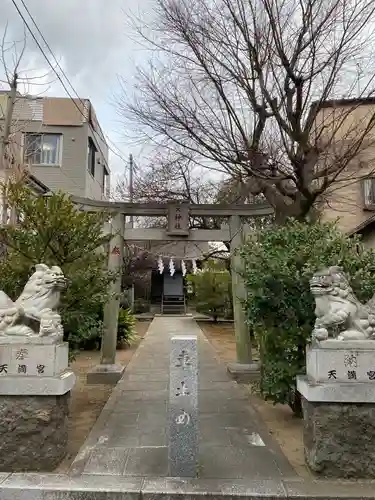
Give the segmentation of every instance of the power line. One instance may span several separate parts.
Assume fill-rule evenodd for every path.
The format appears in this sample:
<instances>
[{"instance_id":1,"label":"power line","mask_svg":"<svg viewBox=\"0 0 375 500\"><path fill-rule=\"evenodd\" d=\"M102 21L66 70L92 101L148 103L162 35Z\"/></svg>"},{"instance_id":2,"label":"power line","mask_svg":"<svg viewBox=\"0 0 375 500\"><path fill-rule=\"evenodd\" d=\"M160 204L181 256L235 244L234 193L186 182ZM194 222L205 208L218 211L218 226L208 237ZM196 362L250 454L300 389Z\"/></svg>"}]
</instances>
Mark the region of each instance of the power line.
<instances>
[{"instance_id":1,"label":"power line","mask_svg":"<svg viewBox=\"0 0 375 500\"><path fill-rule=\"evenodd\" d=\"M75 90L64 71L54 54L49 44L38 26L33 16L27 6L24 0L20 0L23 6L30 18L33 24L37 30L46 46L50 52L57 66L67 81L70 87L77 96L80 101L83 106L84 104L82 100L77 94ZM24 17L23 20L25 22Z\"/></svg>"},{"instance_id":2,"label":"power line","mask_svg":"<svg viewBox=\"0 0 375 500\"><path fill-rule=\"evenodd\" d=\"M25 18L15 0L11 0L21 18L31 35L38 47L40 51L55 74L66 92L70 98L74 103L77 107L78 110L82 113L80 109L77 105L75 101L70 94L64 82L61 78L45 53L39 42L34 34Z\"/></svg>"},{"instance_id":3,"label":"power line","mask_svg":"<svg viewBox=\"0 0 375 500\"><path fill-rule=\"evenodd\" d=\"M86 120L91 130L94 134L97 133L90 122L87 118L82 110L77 104L75 100L70 93L61 77L50 61L29 25L21 11L15 0L11 0L21 18L31 35L37 45L37 46L63 87L65 91L80 113ZM81 104L85 109L85 104L79 96L57 59L48 43L27 6L24 0L20 0L31 20L46 46L50 52L54 61L59 69ZM119 156L110 146L107 142L108 149L118 156ZM98 142L98 147L104 159L105 156ZM106 140L102 131L100 130L103 139Z\"/></svg>"},{"instance_id":4,"label":"power line","mask_svg":"<svg viewBox=\"0 0 375 500\"><path fill-rule=\"evenodd\" d=\"M59 69L61 73L65 78L66 81L84 108L85 104L81 97L80 97L67 76L56 57L48 42L44 36L41 30L37 24L33 16L27 6L24 0L20 0L23 6L40 36L48 49L56 65ZM100 130L103 140L106 139L102 130ZM90 122L88 122L91 129L94 131ZM84 117L85 117L80 108L78 109ZM70 98L75 102L72 98L71 95L67 92ZM55 75L56 73L54 69Z\"/></svg>"},{"instance_id":5,"label":"power line","mask_svg":"<svg viewBox=\"0 0 375 500\"><path fill-rule=\"evenodd\" d=\"M86 119L87 118L82 110L77 104L75 100L70 93L65 84L45 53L26 20L19 8L15 0L12 0L12 2L16 8L19 14L27 28L37 45L42 54L62 85L64 89L82 116ZM37 24L34 18L28 8L24 0L21 0L21 2L34 25L52 56L54 61L64 77L85 110L85 104L76 91L59 63L46 39ZM88 119L88 124L92 132L96 132ZM99 149L104 159L105 156L99 144L98 145Z\"/></svg>"},{"instance_id":6,"label":"power line","mask_svg":"<svg viewBox=\"0 0 375 500\"><path fill-rule=\"evenodd\" d=\"M51 63L29 25L18 6L15 0L12 0L12 2L25 25L35 42L40 51L55 74L66 92L82 116L86 119L87 118L81 109L77 104L75 99L72 97L65 84L56 70ZM71 87L74 91L77 96L78 96L72 85L62 69L61 68L48 44L38 27L32 16L26 6L23 0L21 1L38 31L41 35L43 39L50 51L54 59ZM71 181L78 187L79 187L77 183L71 177L67 176L63 170L60 171ZM99 149L104 159L105 156L99 144L98 145ZM88 119L88 124L91 130L95 132L89 120ZM82 100L78 97L79 100L84 107L84 104Z\"/></svg>"},{"instance_id":7,"label":"power line","mask_svg":"<svg viewBox=\"0 0 375 500\"><path fill-rule=\"evenodd\" d=\"M121 150L117 147L115 143L109 139L108 135L106 135L105 138L108 143L108 144L112 144L112 147L109 146L110 149L113 154L119 158L127 165L128 163L128 161L121 152ZM113 148L116 148L117 150L116 152Z\"/></svg>"}]
</instances>

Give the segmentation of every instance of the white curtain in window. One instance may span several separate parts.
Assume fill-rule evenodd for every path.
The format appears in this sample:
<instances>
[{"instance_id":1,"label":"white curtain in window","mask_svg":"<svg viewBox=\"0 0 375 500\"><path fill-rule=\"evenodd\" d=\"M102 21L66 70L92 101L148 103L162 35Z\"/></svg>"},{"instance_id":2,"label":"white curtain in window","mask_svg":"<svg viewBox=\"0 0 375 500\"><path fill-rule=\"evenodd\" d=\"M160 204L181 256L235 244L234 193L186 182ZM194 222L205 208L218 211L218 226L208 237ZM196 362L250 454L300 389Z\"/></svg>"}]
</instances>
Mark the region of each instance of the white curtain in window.
<instances>
[{"instance_id":1,"label":"white curtain in window","mask_svg":"<svg viewBox=\"0 0 375 500\"><path fill-rule=\"evenodd\" d=\"M48 134L27 134L25 138L25 162L35 165L55 165L59 164L60 146L60 135Z\"/></svg>"},{"instance_id":2,"label":"white curtain in window","mask_svg":"<svg viewBox=\"0 0 375 500\"><path fill-rule=\"evenodd\" d=\"M59 136L55 135L44 135L42 142L42 156L41 163L47 165L54 164L58 164L59 144Z\"/></svg>"}]
</instances>

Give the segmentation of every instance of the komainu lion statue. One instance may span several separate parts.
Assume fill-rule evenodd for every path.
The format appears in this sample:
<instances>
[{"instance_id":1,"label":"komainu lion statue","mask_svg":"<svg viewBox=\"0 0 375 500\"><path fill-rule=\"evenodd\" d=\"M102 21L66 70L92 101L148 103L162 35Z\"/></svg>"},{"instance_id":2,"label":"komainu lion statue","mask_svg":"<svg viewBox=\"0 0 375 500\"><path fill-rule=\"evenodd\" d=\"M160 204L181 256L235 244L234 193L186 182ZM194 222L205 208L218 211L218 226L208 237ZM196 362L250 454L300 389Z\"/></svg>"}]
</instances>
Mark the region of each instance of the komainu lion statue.
<instances>
[{"instance_id":1,"label":"komainu lion statue","mask_svg":"<svg viewBox=\"0 0 375 500\"><path fill-rule=\"evenodd\" d=\"M35 266L35 271L26 284L22 293L18 299L14 302L2 291L0 293L0 335L31 336L39 336L41 337L53 334L63 335L63 330L61 322L61 318L57 311L60 300L60 296L61 290L65 288L66 284L65 278L60 268L56 266L49 267L44 264L39 264Z\"/></svg>"},{"instance_id":2,"label":"komainu lion statue","mask_svg":"<svg viewBox=\"0 0 375 500\"><path fill-rule=\"evenodd\" d=\"M343 270L337 266L333 266L316 273L310 281L310 289L315 299L316 306L315 311L316 318L312 338L319 341L334 337L338 340L358 340L375 339L375 311L372 306L373 299L368 303L364 305L355 297L350 286L347 278Z\"/></svg>"}]
</instances>

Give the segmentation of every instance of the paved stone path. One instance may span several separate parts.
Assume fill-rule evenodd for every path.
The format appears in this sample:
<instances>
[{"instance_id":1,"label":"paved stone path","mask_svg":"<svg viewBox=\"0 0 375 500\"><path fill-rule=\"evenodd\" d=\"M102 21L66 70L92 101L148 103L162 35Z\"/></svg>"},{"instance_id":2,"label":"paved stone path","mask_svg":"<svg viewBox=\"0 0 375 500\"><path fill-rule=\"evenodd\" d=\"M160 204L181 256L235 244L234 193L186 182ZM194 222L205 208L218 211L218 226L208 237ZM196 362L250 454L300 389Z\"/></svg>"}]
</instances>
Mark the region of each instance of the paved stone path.
<instances>
[{"instance_id":1,"label":"paved stone path","mask_svg":"<svg viewBox=\"0 0 375 500\"><path fill-rule=\"evenodd\" d=\"M215 352L193 319L186 317L156 317L151 324L145 338L134 355L122 379L116 387L84 446L72 466L71 474L94 474L123 476L166 477L168 473L167 420L168 383L170 337L174 335L197 334L199 339L199 427L200 431L198 467L199 477L208 479L276 479L294 477L295 473L249 403L248 396L242 388L228 378L225 366L218 360Z\"/></svg>"}]
</instances>

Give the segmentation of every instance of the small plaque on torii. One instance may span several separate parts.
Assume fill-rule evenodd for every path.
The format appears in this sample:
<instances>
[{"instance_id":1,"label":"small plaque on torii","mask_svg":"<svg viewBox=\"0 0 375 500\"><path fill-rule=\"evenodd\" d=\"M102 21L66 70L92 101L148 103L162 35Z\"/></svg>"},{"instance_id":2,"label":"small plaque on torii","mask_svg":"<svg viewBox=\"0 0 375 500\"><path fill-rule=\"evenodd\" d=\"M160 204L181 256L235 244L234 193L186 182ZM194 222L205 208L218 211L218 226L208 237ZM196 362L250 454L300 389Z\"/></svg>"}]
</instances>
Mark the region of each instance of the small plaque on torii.
<instances>
[{"instance_id":1,"label":"small plaque on torii","mask_svg":"<svg viewBox=\"0 0 375 500\"><path fill-rule=\"evenodd\" d=\"M189 235L189 204L170 204L168 208L168 235L185 236Z\"/></svg>"}]
</instances>

